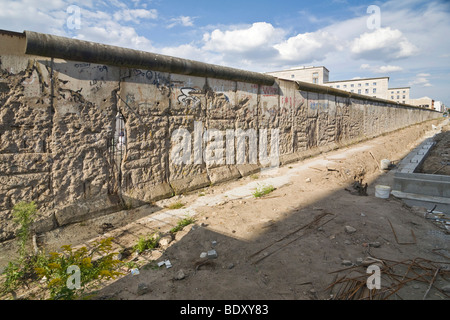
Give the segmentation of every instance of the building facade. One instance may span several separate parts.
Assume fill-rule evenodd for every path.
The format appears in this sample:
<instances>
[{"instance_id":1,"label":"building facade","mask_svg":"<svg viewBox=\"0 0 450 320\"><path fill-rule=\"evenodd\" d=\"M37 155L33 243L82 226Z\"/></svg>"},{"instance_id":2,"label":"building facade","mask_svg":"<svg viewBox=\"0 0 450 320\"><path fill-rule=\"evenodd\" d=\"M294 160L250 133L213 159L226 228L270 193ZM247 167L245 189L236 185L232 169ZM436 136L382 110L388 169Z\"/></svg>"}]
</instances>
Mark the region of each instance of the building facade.
<instances>
[{"instance_id":1,"label":"building facade","mask_svg":"<svg viewBox=\"0 0 450 320\"><path fill-rule=\"evenodd\" d=\"M351 93L363 95L386 100L390 100L400 104L405 104L444 112L446 108L443 104L428 97L424 97L413 100L410 96L411 87L405 87L389 88L389 77L363 78L357 78L349 80L329 81L329 76L330 72L325 66L309 66L307 67L301 67L278 71L268 72L265 73L281 79L311 83L349 92Z\"/></svg>"},{"instance_id":2,"label":"building facade","mask_svg":"<svg viewBox=\"0 0 450 320\"><path fill-rule=\"evenodd\" d=\"M424 97L416 99L410 99L410 104L420 107L430 109L435 109L434 104L435 101L432 99L426 96L427 97Z\"/></svg>"},{"instance_id":3,"label":"building facade","mask_svg":"<svg viewBox=\"0 0 450 320\"><path fill-rule=\"evenodd\" d=\"M308 67L302 67L285 70L271 72L267 72L267 74L283 79L297 81L301 81L330 87L358 94L384 99L388 99L388 89L389 77L370 78L334 81L329 81L329 70L323 66L316 67L310 66Z\"/></svg>"},{"instance_id":4,"label":"building facade","mask_svg":"<svg viewBox=\"0 0 450 320\"><path fill-rule=\"evenodd\" d=\"M389 88L388 99L391 100L398 102L396 103L410 104L410 87L402 87L398 88Z\"/></svg>"},{"instance_id":5,"label":"building facade","mask_svg":"<svg viewBox=\"0 0 450 320\"><path fill-rule=\"evenodd\" d=\"M336 81L331 81L323 84L323 85L353 93L384 99L388 99L387 95L388 89L389 77L380 77L378 78L368 78L348 80Z\"/></svg>"},{"instance_id":6,"label":"building facade","mask_svg":"<svg viewBox=\"0 0 450 320\"><path fill-rule=\"evenodd\" d=\"M314 67L302 67L285 70L280 71L268 72L266 74L274 76L281 79L289 80L306 82L321 85L329 81L329 70L322 66L318 67Z\"/></svg>"}]
</instances>

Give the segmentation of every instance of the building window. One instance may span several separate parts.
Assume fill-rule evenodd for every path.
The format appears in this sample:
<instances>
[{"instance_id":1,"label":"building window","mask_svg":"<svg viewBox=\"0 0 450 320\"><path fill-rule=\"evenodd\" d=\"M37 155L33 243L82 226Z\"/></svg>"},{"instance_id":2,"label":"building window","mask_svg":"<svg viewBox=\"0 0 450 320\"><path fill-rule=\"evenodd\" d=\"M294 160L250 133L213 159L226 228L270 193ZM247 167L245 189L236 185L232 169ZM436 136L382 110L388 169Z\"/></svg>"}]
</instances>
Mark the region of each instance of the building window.
<instances>
[{"instance_id":1,"label":"building window","mask_svg":"<svg viewBox=\"0 0 450 320\"><path fill-rule=\"evenodd\" d=\"M394 96L391 96L392 101L394 98Z\"/></svg>"},{"instance_id":2,"label":"building window","mask_svg":"<svg viewBox=\"0 0 450 320\"><path fill-rule=\"evenodd\" d=\"M405 101L403 101L403 104L405 104Z\"/></svg>"},{"instance_id":3,"label":"building window","mask_svg":"<svg viewBox=\"0 0 450 320\"><path fill-rule=\"evenodd\" d=\"M314 72L312 76L313 78L313 82L314 84L318 84L319 82L319 74L318 72Z\"/></svg>"},{"instance_id":4,"label":"building window","mask_svg":"<svg viewBox=\"0 0 450 320\"><path fill-rule=\"evenodd\" d=\"M347 88L347 85L343 85L343 88Z\"/></svg>"},{"instance_id":5,"label":"building window","mask_svg":"<svg viewBox=\"0 0 450 320\"><path fill-rule=\"evenodd\" d=\"M366 86L369 86L369 83L366 83Z\"/></svg>"},{"instance_id":6,"label":"building window","mask_svg":"<svg viewBox=\"0 0 450 320\"><path fill-rule=\"evenodd\" d=\"M375 82L373 82L373 85L376 86L378 84Z\"/></svg>"},{"instance_id":7,"label":"building window","mask_svg":"<svg viewBox=\"0 0 450 320\"><path fill-rule=\"evenodd\" d=\"M354 90L352 88L351 93L354 93Z\"/></svg>"},{"instance_id":8,"label":"building window","mask_svg":"<svg viewBox=\"0 0 450 320\"><path fill-rule=\"evenodd\" d=\"M398 94L397 97L398 101L400 98L400 96Z\"/></svg>"},{"instance_id":9,"label":"building window","mask_svg":"<svg viewBox=\"0 0 450 320\"><path fill-rule=\"evenodd\" d=\"M374 88L373 91L374 94L378 93L376 92L376 88Z\"/></svg>"},{"instance_id":10,"label":"building window","mask_svg":"<svg viewBox=\"0 0 450 320\"><path fill-rule=\"evenodd\" d=\"M340 85L337 85L336 88L340 88Z\"/></svg>"},{"instance_id":11,"label":"building window","mask_svg":"<svg viewBox=\"0 0 450 320\"><path fill-rule=\"evenodd\" d=\"M358 94L361 94L361 89L358 89Z\"/></svg>"},{"instance_id":12,"label":"building window","mask_svg":"<svg viewBox=\"0 0 450 320\"><path fill-rule=\"evenodd\" d=\"M407 96L403 95L403 99L406 99L406 97Z\"/></svg>"},{"instance_id":13,"label":"building window","mask_svg":"<svg viewBox=\"0 0 450 320\"><path fill-rule=\"evenodd\" d=\"M365 93L368 94L369 94L369 89L365 89Z\"/></svg>"},{"instance_id":14,"label":"building window","mask_svg":"<svg viewBox=\"0 0 450 320\"><path fill-rule=\"evenodd\" d=\"M354 86L354 84L351 84L352 89Z\"/></svg>"},{"instance_id":15,"label":"building window","mask_svg":"<svg viewBox=\"0 0 450 320\"><path fill-rule=\"evenodd\" d=\"M294 73L293 75L292 73L291 78L294 79L295 77Z\"/></svg>"},{"instance_id":16,"label":"building window","mask_svg":"<svg viewBox=\"0 0 450 320\"><path fill-rule=\"evenodd\" d=\"M403 93L405 94L406 92L404 89Z\"/></svg>"},{"instance_id":17,"label":"building window","mask_svg":"<svg viewBox=\"0 0 450 320\"><path fill-rule=\"evenodd\" d=\"M330 88L333 88L332 84L331 86L330 84Z\"/></svg>"},{"instance_id":18,"label":"building window","mask_svg":"<svg viewBox=\"0 0 450 320\"><path fill-rule=\"evenodd\" d=\"M401 93L399 92L401 91L397 91L397 94Z\"/></svg>"},{"instance_id":19,"label":"building window","mask_svg":"<svg viewBox=\"0 0 450 320\"><path fill-rule=\"evenodd\" d=\"M396 92L392 91L391 90L391 94L394 94Z\"/></svg>"},{"instance_id":20,"label":"building window","mask_svg":"<svg viewBox=\"0 0 450 320\"><path fill-rule=\"evenodd\" d=\"M358 87L361 87L363 85L360 83L358 83Z\"/></svg>"}]
</instances>

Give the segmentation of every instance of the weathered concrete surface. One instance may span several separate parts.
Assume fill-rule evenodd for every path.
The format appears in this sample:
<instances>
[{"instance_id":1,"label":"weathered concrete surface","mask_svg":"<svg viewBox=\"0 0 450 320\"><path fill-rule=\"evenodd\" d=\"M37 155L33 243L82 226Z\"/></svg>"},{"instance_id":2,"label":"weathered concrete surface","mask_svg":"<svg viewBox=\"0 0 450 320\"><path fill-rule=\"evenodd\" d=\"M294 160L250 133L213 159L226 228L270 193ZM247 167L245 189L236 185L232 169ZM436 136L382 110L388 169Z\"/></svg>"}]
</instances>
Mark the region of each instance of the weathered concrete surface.
<instances>
[{"instance_id":1,"label":"weathered concrete surface","mask_svg":"<svg viewBox=\"0 0 450 320\"><path fill-rule=\"evenodd\" d=\"M272 146L279 144L279 164L286 164L325 151L333 149L441 116L433 111L393 104L383 100L351 95L328 88L280 80L271 85L258 84L215 78L213 74L208 77L202 77L157 71L25 55L19 42L16 51L4 47L4 43L14 44L14 37L23 42L19 35L0 34L0 223L0 242L14 237L16 227L11 223L11 208L19 201L35 201L39 207L40 219L36 226L38 232L112 212L124 207L136 206L254 173L268 164L258 157L254 162L248 150L255 145L245 138L240 146L236 136L229 138L228 134L256 134L266 145L269 154ZM186 142L192 147L188 163L176 163L172 157L178 142L172 139L175 131L181 129L187 134ZM123 116L126 142L122 148L117 145L117 116ZM271 134L278 130L278 141L273 140ZM236 161L241 154L244 162Z\"/></svg>"}]
</instances>

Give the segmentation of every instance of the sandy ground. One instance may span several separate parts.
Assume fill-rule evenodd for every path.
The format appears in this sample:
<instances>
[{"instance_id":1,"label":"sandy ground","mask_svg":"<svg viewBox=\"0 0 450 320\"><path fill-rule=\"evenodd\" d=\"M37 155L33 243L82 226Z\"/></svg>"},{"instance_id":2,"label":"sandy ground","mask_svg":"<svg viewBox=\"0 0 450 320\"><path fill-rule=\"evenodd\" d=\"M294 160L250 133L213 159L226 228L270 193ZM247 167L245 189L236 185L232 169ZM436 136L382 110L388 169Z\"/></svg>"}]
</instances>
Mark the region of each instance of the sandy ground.
<instances>
[{"instance_id":1,"label":"sandy ground","mask_svg":"<svg viewBox=\"0 0 450 320\"><path fill-rule=\"evenodd\" d=\"M50 248L67 244L84 244L98 237L113 237L118 250L124 250L123 260L134 261L139 267L139 274L133 275L125 268L126 276L108 283L94 292L93 299L106 300L266 300L296 300L376 298L419 300L448 300L450 280L450 235L440 226L424 218L425 208L409 208L396 198L382 199L375 196L375 185L392 185L394 170L384 171L379 170L380 159L388 159L396 164L425 138L435 134L431 129L432 124L438 125L439 120L411 127L358 144L279 168L277 172L267 172L158 202L154 205L126 211L68 227L39 237L38 245ZM151 234L158 230L165 239L159 248L138 255L125 249L134 246L141 235ZM366 285L368 277L367 267L375 264L379 266L381 274L381 289L370 293ZM196 221L172 237L167 236L168 230L187 215L195 217ZM277 189L262 198L256 198L251 194L257 186L271 185ZM367 196L359 195L354 182L368 183ZM169 211L167 205L182 201L184 208ZM214 249L218 255L214 258L200 258L201 254ZM171 262L171 269L157 263L167 260ZM33 293L39 296L36 290L28 290L27 294ZM126 224L119 222L119 218L125 218Z\"/></svg>"}]
</instances>

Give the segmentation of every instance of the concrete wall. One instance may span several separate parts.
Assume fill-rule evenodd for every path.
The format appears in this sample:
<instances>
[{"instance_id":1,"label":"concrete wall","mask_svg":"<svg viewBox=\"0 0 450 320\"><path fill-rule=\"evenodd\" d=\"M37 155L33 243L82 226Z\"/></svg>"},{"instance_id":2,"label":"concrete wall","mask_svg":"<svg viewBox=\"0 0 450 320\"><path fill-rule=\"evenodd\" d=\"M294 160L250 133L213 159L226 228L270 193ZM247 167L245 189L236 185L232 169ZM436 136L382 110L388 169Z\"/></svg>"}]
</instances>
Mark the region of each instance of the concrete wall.
<instances>
[{"instance_id":1,"label":"concrete wall","mask_svg":"<svg viewBox=\"0 0 450 320\"><path fill-rule=\"evenodd\" d=\"M439 113L355 95L325 87L278 79L272 86L207 77L200 77L149 70L25 55L20 52L2 51L0 46L0 242L14 237L15 227L11 221L11 210L16 202L33 200L39 205L40 217L35 229L40 232L118 210L124 207L139 205L254 173L262 167L260 163L229 164L199 163L175 164L173 158L172 150L177 144L171 139L175 130L182 128L190 133L191 145L195 145L196 131L215 129L225 132L229 130L267 129L269 145L271 144L270 129L279 129L280 164L285 164L313 154L441 116ZM117 135L117 115L123 116L126 136L126 148L120 149L112 142ZM218 141L201 140L203 151ZM222 147L236 150L235 139ZM192 159L199 155L193 150Z\"/></svg>"}]
</instances>

